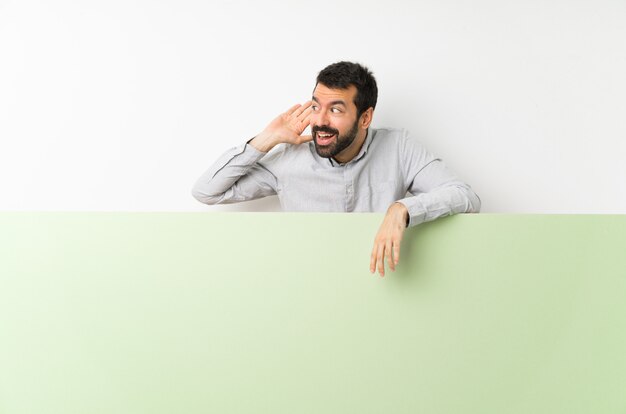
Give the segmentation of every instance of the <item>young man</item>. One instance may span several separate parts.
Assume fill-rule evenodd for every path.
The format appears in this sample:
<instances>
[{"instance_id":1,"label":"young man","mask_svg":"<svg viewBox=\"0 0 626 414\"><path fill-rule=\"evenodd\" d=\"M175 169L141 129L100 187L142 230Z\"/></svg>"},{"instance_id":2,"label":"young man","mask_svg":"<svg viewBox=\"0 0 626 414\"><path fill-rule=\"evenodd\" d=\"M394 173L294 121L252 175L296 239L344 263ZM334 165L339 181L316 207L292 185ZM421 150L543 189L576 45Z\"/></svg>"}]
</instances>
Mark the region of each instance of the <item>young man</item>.
<instances>
[{"instance_id":1,"label":"young man","mask_svg":"<svg viewBox=\"0 0 626 414\"><path fill-rule=\"evenodd\" d=\"M469 186L457 178L443 163L401 129L370 129L377 98L377 84L371 72L359 64L339 61L327 67L318 74L312 100L294 106L276 118L258 135L247 142L224 153L195 183L191 194L199 201L208 204L224 204L250 200L277 194L284 211L359 212L387 212L376 236L370 259L370 272L377 270L384 277L384 260L393 271L399 260L400 246L405 228L451 214L479 212L481 203L479 198ZM301 135L310 124L312 136Z\"/></svg>"}]
</instances>

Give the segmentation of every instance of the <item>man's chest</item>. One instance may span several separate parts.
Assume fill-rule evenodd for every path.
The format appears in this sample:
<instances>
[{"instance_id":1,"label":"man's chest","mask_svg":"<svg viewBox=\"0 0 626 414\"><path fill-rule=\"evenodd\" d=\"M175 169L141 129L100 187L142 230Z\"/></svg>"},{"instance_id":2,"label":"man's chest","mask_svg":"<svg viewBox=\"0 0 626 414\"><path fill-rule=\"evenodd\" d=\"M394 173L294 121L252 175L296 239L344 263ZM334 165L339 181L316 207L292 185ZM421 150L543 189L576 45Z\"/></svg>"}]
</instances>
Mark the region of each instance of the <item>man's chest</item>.
<instances>
[{"instance_id":1,"label":"man's chest","mask_svg":"<svg viewBox=\"0 0 626 414\"><path fill-rule=\"evenodd\" d=\"M318 164L309 165L308 168L300 168L291 174L284 174L278 178L278 193L283 209L287 211L329 211L340 212L345 211L380 212L385 211L392 202L404 197L407 188L404 177L400 175L397 169L391 168L375 168L371 165L354 163L330 168L324 168Z\"/></svg>"}]
</instances>

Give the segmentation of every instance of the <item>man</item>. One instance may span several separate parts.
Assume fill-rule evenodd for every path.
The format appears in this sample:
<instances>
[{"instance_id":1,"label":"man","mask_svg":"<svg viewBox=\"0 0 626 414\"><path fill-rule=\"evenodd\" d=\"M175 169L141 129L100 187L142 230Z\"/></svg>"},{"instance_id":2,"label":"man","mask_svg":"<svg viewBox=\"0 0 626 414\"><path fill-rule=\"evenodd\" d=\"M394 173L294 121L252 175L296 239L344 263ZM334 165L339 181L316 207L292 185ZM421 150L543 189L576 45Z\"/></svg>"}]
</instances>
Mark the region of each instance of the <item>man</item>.
<instances>
[{"instance_id":1,"label":"man","mask_svg":"<svg viewBox=\"0 0 626 414\"><path fill-rule=\"evenodd\" d=\"M479 212L481 201L468 185L458 179L442 162L401 129L375 129L370 127L377 99L377 84L371 72L359 64L339 61L327 67L318 74L312 100L294 106L276 118L258 135L247 142L224 153L195 183L191 194L199 201L208 204L224 204L250 200L277 194L284 211L387 212L376 236L370 258L370 272L385 275L385 259L393 272L398 262L404 229L439 217L457 213ZM312 136L301 135L310 124Z\"/></svg>"}]
</instances>

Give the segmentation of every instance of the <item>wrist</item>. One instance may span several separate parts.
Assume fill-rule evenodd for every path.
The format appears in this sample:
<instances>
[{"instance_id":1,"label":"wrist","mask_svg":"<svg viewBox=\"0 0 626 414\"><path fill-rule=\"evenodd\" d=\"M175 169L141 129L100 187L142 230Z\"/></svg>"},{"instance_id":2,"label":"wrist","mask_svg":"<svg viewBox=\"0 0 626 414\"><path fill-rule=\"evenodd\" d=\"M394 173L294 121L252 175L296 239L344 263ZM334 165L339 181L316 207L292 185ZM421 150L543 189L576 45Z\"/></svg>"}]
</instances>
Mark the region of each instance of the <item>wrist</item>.
<instances>
[{"instance_id":1,"label":"wrist","mask_svg":"<svg viewBox=\"0 0 626 414\"><path fill-rule=\"evenodd\" d=\"M276 145L276 141L272 135L267 133L264 131L249 141L249 145L253 146L253 147L262 152L268 152Z\"/></svg>"},{"instance_id":2,"label":"wrist","mask_svg":"<svg viewBox=\"0 0 626 414\"><path fill-rule=\"evenodd\" d=\"M399 202L395 202L390 206L390 210L393 210L393 213L398 220L400 221L407 227L409 226L410 218L410 216L408 210L405 205Z\"/></svg>"}]
</instances>

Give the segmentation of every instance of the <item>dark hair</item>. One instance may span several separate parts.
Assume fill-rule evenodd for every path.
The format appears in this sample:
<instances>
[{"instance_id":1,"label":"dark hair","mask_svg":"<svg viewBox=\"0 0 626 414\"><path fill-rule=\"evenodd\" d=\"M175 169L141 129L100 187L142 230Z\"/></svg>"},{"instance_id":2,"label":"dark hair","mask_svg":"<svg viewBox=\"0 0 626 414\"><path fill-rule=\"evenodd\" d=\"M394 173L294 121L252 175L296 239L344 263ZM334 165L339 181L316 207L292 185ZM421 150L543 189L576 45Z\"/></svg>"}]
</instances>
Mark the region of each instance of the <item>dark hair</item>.
<instances>
[{"instance_id":1,"label":"dark hair","mask_svg":"<svg viewBox=\"0 0 626 414\"><path fill-rule=\"evenodd\" d=\"M330 65L319 72L316 81L316 87L318 82L329 88L342 89L347 89L350 85L354 85L357 90L354 100L357 110L357 119L370 107L375 108L377 100L377 93L378 93L376 81L371 71L367 68L357 63L342 61Z\"/></svg>"}]
</instances>

